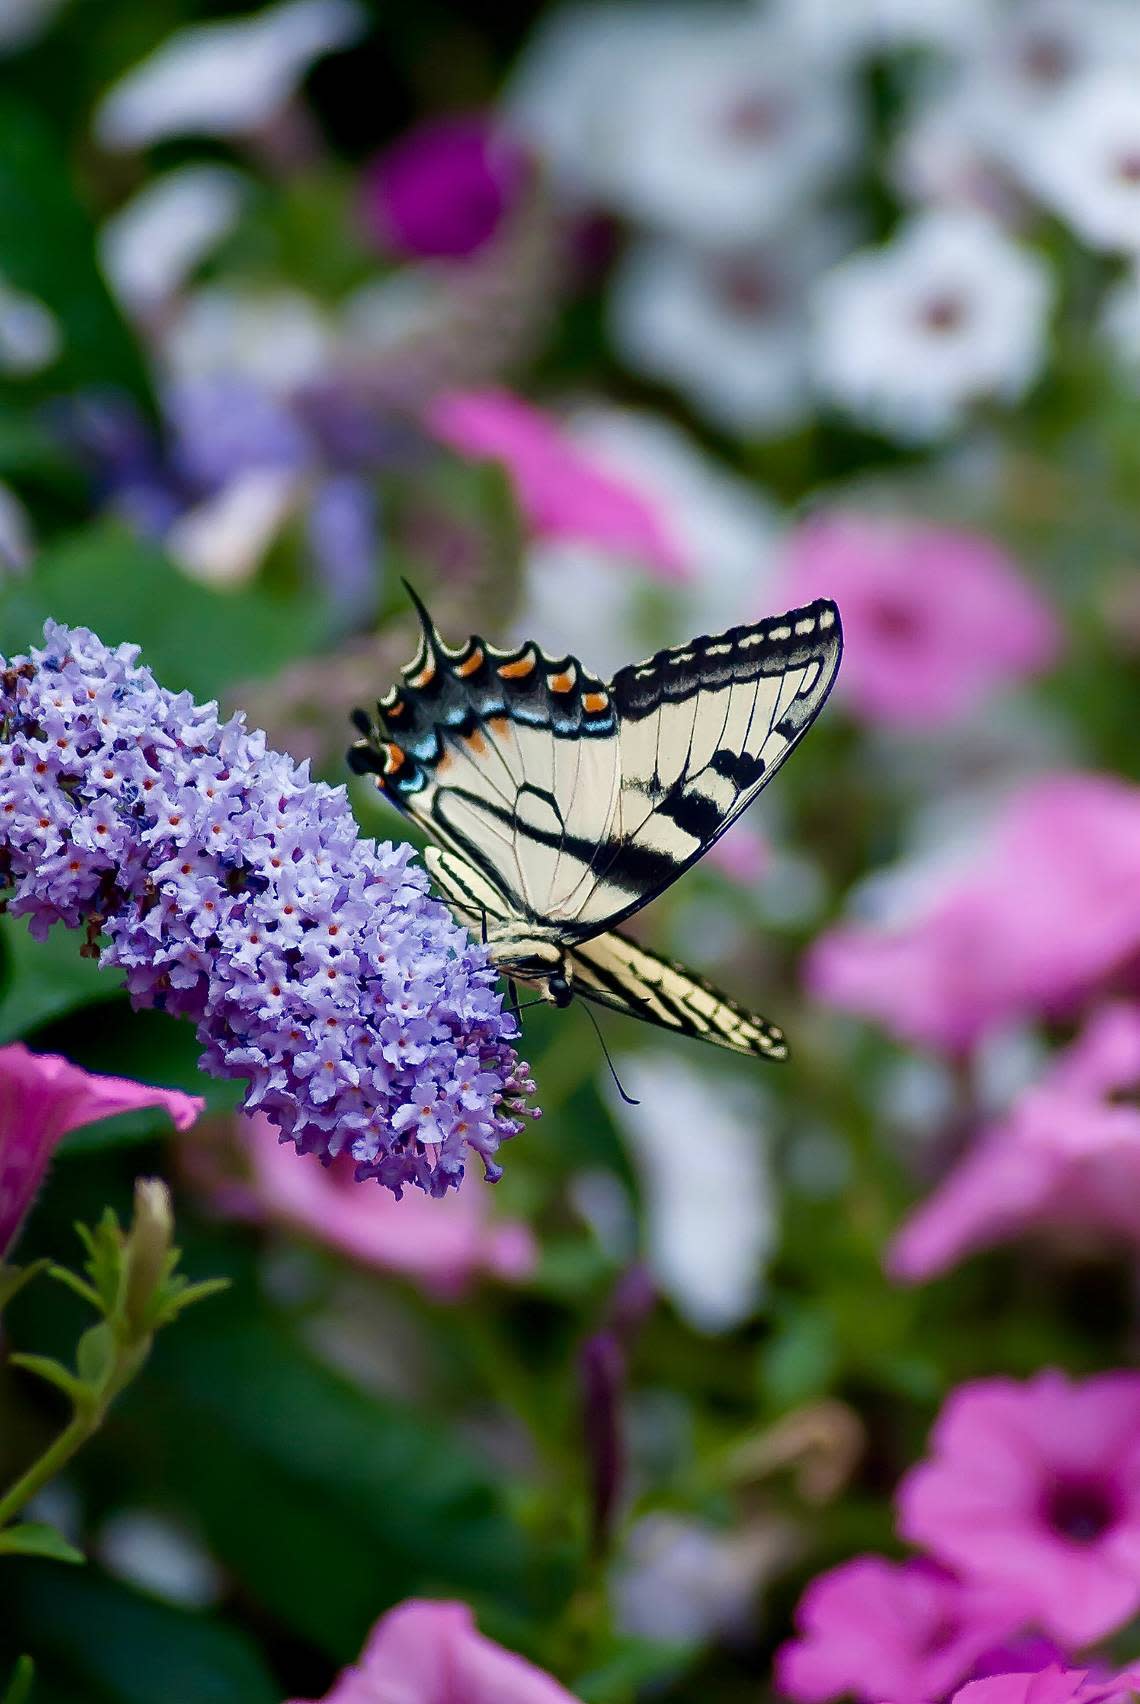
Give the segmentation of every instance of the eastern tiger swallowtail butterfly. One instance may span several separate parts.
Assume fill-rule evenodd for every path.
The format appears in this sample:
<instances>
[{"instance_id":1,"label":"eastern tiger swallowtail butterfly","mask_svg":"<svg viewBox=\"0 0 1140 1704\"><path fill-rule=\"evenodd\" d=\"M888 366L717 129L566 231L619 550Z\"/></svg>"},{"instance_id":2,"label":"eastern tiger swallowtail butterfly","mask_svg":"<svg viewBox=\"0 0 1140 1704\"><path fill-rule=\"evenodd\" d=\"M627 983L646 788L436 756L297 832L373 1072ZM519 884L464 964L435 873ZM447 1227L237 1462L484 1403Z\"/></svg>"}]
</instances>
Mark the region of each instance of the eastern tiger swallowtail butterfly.
<instances>
[{"instance_id":1,"label":"eastern tiger swallowtail butterfly","mask_svg":"<svg viewBox=\"0 0 1140 1704\"><path fill-rule=\"evenodd\" d=\"M372 774L380 791L433 839L424 861L455 915L488 942L492 960L505 978L532 986L557 1007L578 996L741 1053L772 1059L787 1057L783 1034L687 970L643 947L616 930L706 852L758 794L815 719L834 682L843 647L838 609L828 600L659 653L602 683L572 657L552 658L532 642L504 651L474 635L458 648L445 645L421 601L409 590L423 626L418 654L377 707L377 720L358 710L352 717L362 736L347 755L354 771Z\"/></svg>"}]
</instances>

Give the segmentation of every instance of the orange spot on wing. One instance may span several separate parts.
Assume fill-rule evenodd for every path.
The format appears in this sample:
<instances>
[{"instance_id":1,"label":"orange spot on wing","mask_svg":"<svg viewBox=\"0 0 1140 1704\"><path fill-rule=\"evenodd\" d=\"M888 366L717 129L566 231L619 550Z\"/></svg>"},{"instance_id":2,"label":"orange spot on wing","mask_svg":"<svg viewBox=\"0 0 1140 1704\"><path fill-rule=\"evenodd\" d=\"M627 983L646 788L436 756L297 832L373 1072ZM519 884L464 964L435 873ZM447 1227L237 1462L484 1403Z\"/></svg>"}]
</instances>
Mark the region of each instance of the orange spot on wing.
<instances>
[{"instance_id":1,"label":"orange spot on wing","mask_svg":"<svg viewBox=\"0 0 1140 1704\"><path fill-rule=\"evenodd\" d=\"M414 689L419 689L429 685L435 676L435 663L430 659L417 674L409 679L409 685Z\"/></svg>"},{"instance_id":2,"label":"orange spot on wing","mask_svg":"<svg viewBox=\"0 0 1140 1704\"><path fill-rule=\"evenodd\" d=\"M588 713L597 713L606 710L609 704L608 695L603 692L589 692L583 695L583 706Z\"/></svg>"},{"instance_id":3,"label":"orange spot on wing","mask_svg":"<svg viewBox=\"0 0 1140 1704\"><path fill-rule=\"evenodd\" d=\"M509 718L502 715L488 717L487 725L490 732L497 737L503 737L508 731L510 724Z\"/></svg>"},{"instance_id":4,"label":"orange spot on wing","mask_svg":"<svg viewBox=\"0 0 1140 1704\"><path fill-rule=\"evenodd\" d=\"M535 659L532 653L527 653L511 662L499 666L497 673L503 678L508 679L524 678L532 672L535 666Z\"/></svg>"},{"instance_id":5,"label":"orange spot on wing","mask_svg":"<svg viewBox=\"0 0 1140 1704\"><path fill-rule=\"evenodd\" d=\"M390 775L398 771L406 761L406 755L403 749L394 743L388 742L386 749L385 775Z\"/></svg>"},{"instance_id":6,"label":"orange spot on wing","mask_svg":"<svg viewBox=\"0 0 1140 1704\"><path fill-rule=\"evenodd\" d=\"M456 667L456 673L463 678L469 676L480 668L484 661L484 654L481 648L475 647L470 656Z\"/></svg>"},{"instance_id":7,"label":"orange spot on wing","mask_svg":"<svg viewBox=\"0 0 1140 1704\"><path fill-rule=\"evenodd\" d=\"M384 707L384 713L386 718L391 718L398 717L404 714L406 709L405 701L397 699L389 705Z\"/></svg>"},{"instance_id":8,"label":"orange spot on wing","mask_svg":"<svg viewBox=\"0 0 1140 1704\"><path fill-rule=\"evenodd\" d=\"M574 681L574 675L572 671L566 670L548 677L548 683L552 691L559 693L566 693L573 689Z\"/></svg>"},{"instance_id":9,"label":"orange spot on wing","mask_svg":"<svg viewBox=\"0 0 1140 1704\"><path fill-rule=\"evenodd\" d=\"M474 729L470 735L466 736L466 743L476 755L483 755L487 748L485 739L480 729Z\"/></svg>"}]
</instances>

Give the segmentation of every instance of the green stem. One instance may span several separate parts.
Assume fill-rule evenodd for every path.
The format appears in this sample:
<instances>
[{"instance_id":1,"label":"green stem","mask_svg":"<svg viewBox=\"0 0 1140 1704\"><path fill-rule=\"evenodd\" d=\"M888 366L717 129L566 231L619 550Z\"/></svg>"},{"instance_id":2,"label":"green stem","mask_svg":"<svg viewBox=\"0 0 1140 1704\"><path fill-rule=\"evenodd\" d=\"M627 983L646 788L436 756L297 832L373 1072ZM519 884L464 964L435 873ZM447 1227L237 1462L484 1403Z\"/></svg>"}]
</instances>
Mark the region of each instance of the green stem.
<instances>
[{"instance_id":1,"label":"green stem","mask_svg":"<svg viewBox=\"0 0 1140 1704\"><path fill-rule=\"evenodd\" d=\"M98 1428L101 1419L97 1409L89 1413L77 1413L48 1449L26 1471L0 1499L0 1541L2 1541L2 1528L11 1522L36 1493L52 1480Z\"/></svg>"}]
</instances>

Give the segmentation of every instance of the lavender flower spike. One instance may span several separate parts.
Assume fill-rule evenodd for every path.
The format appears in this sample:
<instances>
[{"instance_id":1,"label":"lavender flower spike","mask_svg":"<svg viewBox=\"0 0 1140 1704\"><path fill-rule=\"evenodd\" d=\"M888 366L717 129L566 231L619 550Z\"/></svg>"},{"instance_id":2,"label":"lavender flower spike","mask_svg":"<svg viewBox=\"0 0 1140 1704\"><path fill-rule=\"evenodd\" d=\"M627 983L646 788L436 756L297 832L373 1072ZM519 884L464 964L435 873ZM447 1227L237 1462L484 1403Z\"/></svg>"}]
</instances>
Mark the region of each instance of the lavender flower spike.
<instances>
[{"instance_id":1,"label":"lavender flower spike","mask_svg":"<svg viewBox=\"0 0 1140 1704\"><path fill-rule=\"evenodd\" d=\"M47 623L44 648L0 664L0 887L40 939L55 922L87 927L89 951L124 971L132 1002L192 1018L211 1074L248 1079L244 1108L261 1110L286 1138L328 1160L346 1148L357 1162L357 1179L375 1178L399 1195L409 1183L438 1196L461 1181L468 1149L480 1154L489 1181L501 1175L494 1157L501 1141L518 1132L532 1086L511 1045L517 1025L503 1009L484 950L471 943L434 899L408 848L360 839L344 791L310 781L305 767L267 749L264 735L158 686L132 646L108 647L88 631Z\"/></svg>"}]
</instances>

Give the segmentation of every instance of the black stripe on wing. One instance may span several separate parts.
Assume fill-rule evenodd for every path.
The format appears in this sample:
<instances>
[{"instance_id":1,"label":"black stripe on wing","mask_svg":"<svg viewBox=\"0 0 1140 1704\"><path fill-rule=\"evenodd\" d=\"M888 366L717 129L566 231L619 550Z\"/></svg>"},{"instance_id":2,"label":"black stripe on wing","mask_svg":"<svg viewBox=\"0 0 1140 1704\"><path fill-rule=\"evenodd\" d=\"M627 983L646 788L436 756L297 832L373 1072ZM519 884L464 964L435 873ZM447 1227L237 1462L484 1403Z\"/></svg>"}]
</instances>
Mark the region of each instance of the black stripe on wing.
<instances>
[{"instance_id":1,"label":"black stripe on wing","mask_svg":"<svg viewBox=\"0 0 1140 1704\"><path fill-rule=\"evenodd\" d=\"M422 790L444 753L446 738L469 740L478 749L479 735L499 718L551 732L556 739L613 738L617 725L612 695L604 683L571 655L555 659L530 641L512 650L495 647L475 634L457 648L445 644L420 598L407 587L421 622L421 638L415 659L401 670L402 681L377 702L375 719L359 708L352 718L362 737L348 750L348 763L355 773L372 774L378 787L398 806L414 812L414 795Z\"/></svg>"},{"instance_id":2,"label":"black stripe on wing","mask_svg":"<svg viewBox=\"0 0 1140 1704\"><path fill-rule=\"evenodd\" d=\"M748 1011L705 979L614 931L575 945L567 951L567 965L574 994L671 1031L691 1036L745 1055L782 1062L788 1055L786 1040L780 1028Z\"/></svg>"},{"instance_id":3,"label":"black stripe on wing","mask_svg":"<svg viewBox=\"0 0 1140 1704\"><path fill-rule=\"evenodd\" d=\"M614 677L610 687L620 721L636 721L653 713L664 703L682 702L693 697L703 688L721 688L788 672L820 660L821 650L831 643L836 649L836 667L842 644L838 608L829 600L820 600L781 616L750 625L737 626L719 635L698 637L689 644L662 650L642 663L625 666Z\"/></svg>"}]
</instances>

